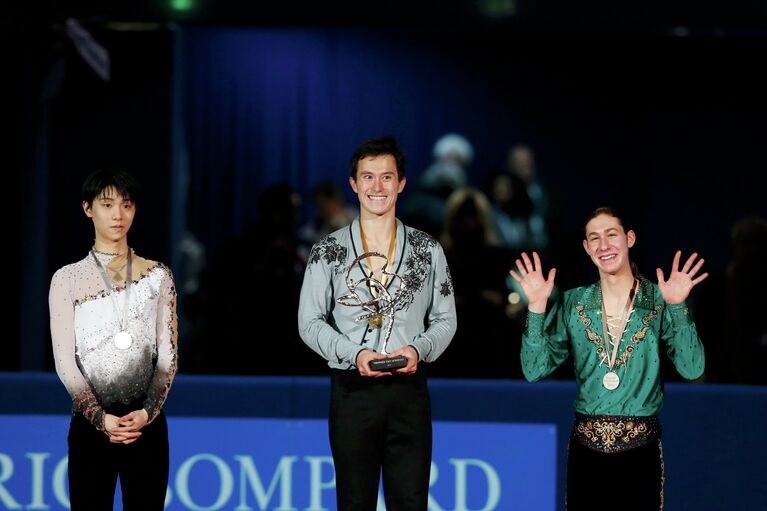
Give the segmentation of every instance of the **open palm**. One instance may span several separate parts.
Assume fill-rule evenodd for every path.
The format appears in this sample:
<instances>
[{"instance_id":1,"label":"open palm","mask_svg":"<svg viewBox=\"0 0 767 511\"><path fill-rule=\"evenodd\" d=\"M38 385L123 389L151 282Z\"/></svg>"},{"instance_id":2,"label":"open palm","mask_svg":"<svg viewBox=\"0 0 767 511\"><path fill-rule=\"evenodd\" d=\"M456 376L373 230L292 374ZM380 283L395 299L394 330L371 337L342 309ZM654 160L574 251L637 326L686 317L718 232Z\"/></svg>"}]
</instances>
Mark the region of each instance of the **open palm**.
<instances>
[{"instance_id":1,"label":"open palm","mask_svg":"<svg viewBox=\"0 0 767 511\"><path fill-rule=\"evenodd\" d=\"M673 260L671 272L668 279L665 281L663 270L659 268L655 269L658 279L658 286L665 302L669 304L678 304L685 301L693 287L704 280L708 276L708 272L695 277L705 261L701 257L695 265L695 259L699 256L695 252L689 257L680 270L679 265L681 257L681 251L677 251Z\"/></svg>"},{"instance_id":2,"label":"open palm","mask_svg":"<svg viewBox=\"0 0 767 511\"><path fill-rule=\"evenodd\" d=\"M556 271L553 267L549 272L548 277L544 278L540 259L537 252L533 252L533 259L531 260L527 254L523 252L520 259L515 260L517 271L511 270L510 274L520 285L527 299L531 311L536 312L543 312L547 301L552 292Z\"/></svg>"}]
</instances>

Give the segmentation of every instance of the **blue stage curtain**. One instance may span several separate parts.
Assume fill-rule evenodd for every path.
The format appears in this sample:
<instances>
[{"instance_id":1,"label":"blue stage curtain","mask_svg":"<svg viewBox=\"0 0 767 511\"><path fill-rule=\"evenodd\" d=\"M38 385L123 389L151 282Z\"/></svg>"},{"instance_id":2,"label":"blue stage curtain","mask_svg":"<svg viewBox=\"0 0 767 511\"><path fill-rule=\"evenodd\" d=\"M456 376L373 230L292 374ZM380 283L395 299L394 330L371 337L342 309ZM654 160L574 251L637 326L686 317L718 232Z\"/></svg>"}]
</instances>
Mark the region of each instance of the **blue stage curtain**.
<instances>
[{"instance_id":1,"label":"blue stage curtain","mask_svg":"<svg viewBox=\"0 0 767 511\"><path fill-rule=\"evenodd\" d=\"M191 28L178 29L175 91L182 99L177 112L174 139L174 161L188 164L174 165L174 183L188 183L188 191L181 185L174 200L187 211L186 227L211 249L240 232L255 220L257 195L275 182L285 182L296 188L308 204L309 190L322 179L333 179L346 188L349 155L358 144L371 136L394 134L408 153L410 182L430 163L432 146L439 136L452 131L464 134L474 145L476 157L471 168L479 173L502 164L509 142L516 140L517 127L509 98L495 88L486 67L474 65L472 55L441 48L439 43L414 32L386 30L275 28ZM469 179L478 185L479 176L471 175Z\"/></svg>"}]
</instances>

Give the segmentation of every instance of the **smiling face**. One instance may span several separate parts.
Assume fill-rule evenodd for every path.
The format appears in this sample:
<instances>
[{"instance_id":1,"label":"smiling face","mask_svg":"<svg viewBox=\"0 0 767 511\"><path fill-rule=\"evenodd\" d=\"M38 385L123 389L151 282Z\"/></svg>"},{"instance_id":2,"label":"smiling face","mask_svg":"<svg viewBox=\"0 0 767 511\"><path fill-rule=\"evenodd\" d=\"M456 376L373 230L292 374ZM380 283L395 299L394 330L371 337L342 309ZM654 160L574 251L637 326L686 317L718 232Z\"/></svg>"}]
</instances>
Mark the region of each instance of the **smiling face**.
<instances>
[{"instance_id":1,"label":"smiling face","mask_svg":"<svg viewBox=\"0 0 767 511\"><path fill-rule=\"evenodd\" d=\"M405 188L406 178L399 179L395 158L390 154L385 155L366 157L358 160L356 179L350 176L349 181L352 188L357 195L360 203L360 214L362 218L369 218L373 216L379 216L394 215L395 207L398 195Z\"/></svg>"},{"instance_id":2,"label":"smiling face","mask_svg":"<svg viewBox=\"0 0 767 511\"><path fill-rule=\"evenodd\" d=\"M106 189L89 203L83 201L83 211L94 223L96 246L117 245L127 242L126 238L132 224L135 214L135 204L129 199L124 199L113 187Z\"/></svg>"},{"instance_id":3,"label":"smiling face","mask_svg":"<svg viewBox=\"0 0 767 511\"><path fill-rule=\"evenodd\" d=\"M626 233L619 219L607 214L599 214L588 222L585 229L586 238L583 242L583 247L594 263L601 272L614 275L627 271L631 271L629 255L629 249L635 244L635 234L631 229Z\"/></svg>"}]
</instances>

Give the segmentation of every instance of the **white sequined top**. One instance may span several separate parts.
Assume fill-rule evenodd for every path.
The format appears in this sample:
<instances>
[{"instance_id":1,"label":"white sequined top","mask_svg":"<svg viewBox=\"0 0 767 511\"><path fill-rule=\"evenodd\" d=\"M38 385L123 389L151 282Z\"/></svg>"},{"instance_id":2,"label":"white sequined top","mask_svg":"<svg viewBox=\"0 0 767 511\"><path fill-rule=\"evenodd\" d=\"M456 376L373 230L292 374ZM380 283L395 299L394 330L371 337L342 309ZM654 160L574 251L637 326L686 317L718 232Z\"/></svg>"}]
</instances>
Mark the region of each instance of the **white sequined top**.
<instances>
[{"instance_id":1,"label":"white sequined top","mask_svg":"<svg viewBox=\"0 0 767 511\"><path fill-rule=\"evenodd\" d=\"M151 422L160 412L175 375L177 362L177 336L176 293L171 270L163 264L134 257L133 279L130 287L128 313L125 328L132 337L132 343L128 349L119 349L114 342L114 337L121 329L121 316L124 312L126 290L122 288L108 289L90 252L83 260L59 269L52 278L49 295L50 323L56 370L73 400L73 413L81 412L96 428L103 431L104 409L114 403L129 403L140 398ZM94 252L105 267L115 255Z\"/></svg>"}]
</instances>

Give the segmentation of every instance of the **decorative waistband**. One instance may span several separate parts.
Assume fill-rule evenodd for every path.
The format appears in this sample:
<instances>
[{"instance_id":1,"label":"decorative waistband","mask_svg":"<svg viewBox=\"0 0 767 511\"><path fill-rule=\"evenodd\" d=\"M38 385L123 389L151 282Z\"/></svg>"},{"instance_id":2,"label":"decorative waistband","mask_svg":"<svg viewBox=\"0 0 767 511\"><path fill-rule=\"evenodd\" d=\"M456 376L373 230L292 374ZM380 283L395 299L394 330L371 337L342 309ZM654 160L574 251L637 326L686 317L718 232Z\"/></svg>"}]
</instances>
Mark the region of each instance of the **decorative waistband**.
<instances>
[{"instance_id":1,"label":"decorative waistband","mask_svg":"<svg viewBox=\"0 0 767 511\"><path fill-rule=\"evenodd\" d=\"M604 453L612 453L624 451L645 445L658 440L661 432L660 424L658 416L633 417L628 416L587 415L576 413L576 417L572 432L572 436L581 444L593 450Z\"/></svg>"}]
</instances>

